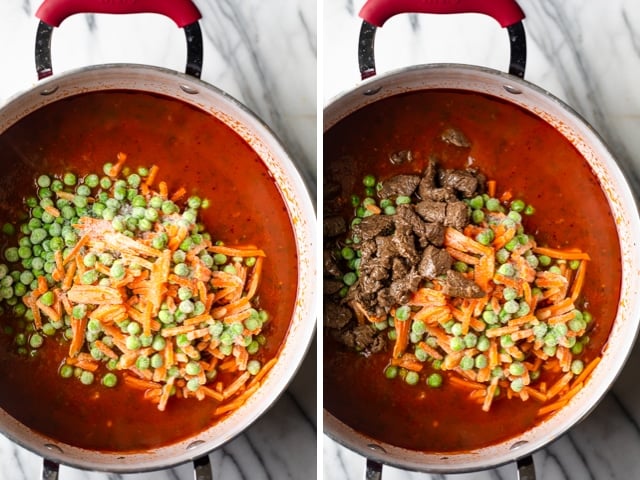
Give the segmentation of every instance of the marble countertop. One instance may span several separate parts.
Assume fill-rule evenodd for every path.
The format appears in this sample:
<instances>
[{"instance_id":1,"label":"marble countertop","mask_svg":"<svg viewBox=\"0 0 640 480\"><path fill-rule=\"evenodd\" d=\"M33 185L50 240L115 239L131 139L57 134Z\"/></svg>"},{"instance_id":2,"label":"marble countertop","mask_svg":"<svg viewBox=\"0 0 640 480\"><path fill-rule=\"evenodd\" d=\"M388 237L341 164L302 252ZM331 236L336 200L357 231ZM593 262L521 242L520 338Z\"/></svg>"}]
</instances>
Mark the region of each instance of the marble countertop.
<instances>
[{"instance_id":1,"label":"marble countertop","mask_svg":"<svg viewBox=\"0 0 640 480\"><path fill-rule=\"evenodd\" d=\"M201 79L222 89L246 105L271 126L297 163L313 197L316 189L316 28L317 22L316 3L303 0L247 0L240 2L229 0L195 0L203 16L201 23L204 40L204 66ZM316 345L314 341L298 373L287 390L273 407L244 433L210 455L215 479L286 479L315 478L317 445ZM144 14L123 17L107 15L78 15L68 19L54 32L52 45L53 73L100 63L142 63L183 71L186 58L184 34L172 21L157 15ZM33 56L37 20L33 16L41 0L5 0L0 3L0 62L3 74L0 83L0 105L12 96L33 87L37 81ZM39 477L41 459L0 435L0 480L31 480ZM162 472L125 475L89 472L61 467L60 480L184 480L194 478L191 465L182 465Z\"/></svg>"},{"instance_id":2,"label":"marble countertop","mask_svg":"<svg viewBox=\"0 0 640 480\"><path fill-rule=\"evenodd\" d=\"M600 133L618 160L636 194L640 194L640 99L638 83L640 72L640 4L633 0L614 0L607 2L585 2L578 0L520 0L527 17L524 22L528 43L528 58L525 78L550 92L570 105ZM640 361L640 345L637 345L612 389L587 419L534 455L537 477L544 480L623 479L640 478L640 459L636 456L640 448L640 384L637 380L637 366ZM474 64L506 71L509 56L507 35L493 19L476 14L448 16L422 15L404 15L390 19L376 36L376 58L378 73L411 65L438 62ZM357 40L361 21L357 14L364 0L324 0L323 25L323 46L324 67L321 72L323 101L327 105L336 94L348 91L360 82L357 61ZM324 479L364 479L364 458L346 449L324 436L323 441ZM432 479L483 480L516 479L515 465L508 465L497 469L460 475L434 475L406 472L389 466L383 469L383 480L425 480Z\"/></svg>"}]
</instances>

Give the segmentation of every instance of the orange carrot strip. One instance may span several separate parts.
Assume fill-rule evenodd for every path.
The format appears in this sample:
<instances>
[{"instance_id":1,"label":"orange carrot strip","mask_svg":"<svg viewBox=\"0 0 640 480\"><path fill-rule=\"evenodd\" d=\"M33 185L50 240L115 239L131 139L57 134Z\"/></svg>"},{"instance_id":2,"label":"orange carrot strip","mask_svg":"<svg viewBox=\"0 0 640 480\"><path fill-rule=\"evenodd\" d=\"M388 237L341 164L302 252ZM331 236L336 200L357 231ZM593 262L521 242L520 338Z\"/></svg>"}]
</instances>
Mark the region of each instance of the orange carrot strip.
<instances>
[{"instance_id":1,"label":"orange carrot strip","mask_svg":"<svg viewBox=\"0 0 640 480\"><path fill-rule=\"evenodd\" d=\"M88 243L89 239L89 235L83 235L79 240L69 252L63 262L64 266L65 265L76 258L75 257L80 250L82 248Z\"/></svg>"},{"instance_id":2,"label":"orange carrot strip","mask_svg":"<svg viewBox=\"0 0 640 480\"><path fill-rule=\"evenodd\" d=\"M482 407L482 411L489 412L490 408L495 395L496 390L498 386L497 382L499 381L496 377L492 382L487 388L486 393Z\"/></svg>"},{"instance_id":3,"label":"orange carrot strip","mask_svg":"<svg viewBox=\"0 0 640 480\"><path fill-rule=\"evenodd\" d=\"M443 358L442 354L434 348L430 346L429 346L426 342L422 341L418 343L419 347L423 350L430 356L435 359L440 360Z\"/></svg>"},{"instance_id":4,"label":"orange carrot strip","mask_svg":"<svg viewBox=\"0 0 640 480\"><path fill-rule=\"evenodd\" d=\"M586 277L587 261L581 261L576 273L573 284L571 288L570 298L575 302L580 294L582 288Z\"/></svg>"},{"instance_id":5,"label":"orange carrot strip","mask_svg":"<svg viewBox=\"0 0 640 480\"><path fill-rule=\"evenodd\" d=\"M533 252L537 254L544 255L557 259L572 260L590 260L590 256L586 253L580 251L570 250L564 250L545 247L533 247Z\"/></svg>"},{"instance_id":6,"label":"orange carrot strip","mask_svg":"<svg viewBox=\"0 0 640 480\"><path fill-rule=\"evenodd\" d=\"M577 377L574 382L574 384L583 383L585 382L588 376L589 376L599 363L602 357L597 357L592 360L585 366L583 370Z\"/></svg>"},{"instance_id":7,"label":"orange carrot strip","mask_svg":"<svg viewBox=\"0 0 640 480\"><path fill-rule=\"evenodd\" d=\"M80 352L85 339L85 333L87 321L87 317L80 319L73 317L71 318L72 338L69 348L69 356L72 357L76 356Z\"/></svg>"},{"instance_id":8,"label":"orange carrot strip","mask_svg":"<svg viewBox=\"0 0 640 480\"><path fill-rule=\"evenodd\" d=\"M203 385L199 387L205 394L205 395L210 397L219 402L221 402L224 400L224 396L214 390Z\"/></svg>"},{"instance_id":9,"label":"orange carrot strip","mask_svg":"<svg viewBox=\"0 0 640 480\"><path fill-rule=\"evenodd\" d=\"M108 173L109 176L113 178L118 176L125 162L126 162L127 156L124 152L119 152L116 157L118 161L114 164L112 166Z\"/></svg>"},{"instance_id":10,"label":"orange carrot strip","mask_svg":"<svg viewBox=\"0 0 640 480\"><path fill-rule=\"evenodd\" d=\"M248 248L244 248L241 246L232 247L224 246L213 245L208 248L208 250L214 253L220 253L228 256L235 257L267 257L264 251L260 249L254 247Z\"/></svg>"},{"instance_id":11,"label":"orange carrot strip","mask_svg":"<svg viewBox=\"0 0 640 480\"><path fill-rule=\"evenodd\" d=\"M94 343L95 347L97 348L106 356L113 359L117 359L118 355L109 347L100 340L96 340Z\"/></svg>"},{"instance_id":12,"label":"orange carrot strip","mask_svg":"<svg viewBox=\"0 0 640 480\"><path fill-rule=\"evenodd\" d=\"M495 328L486 331L485 335L489 338L500 337L500 336L510 334L517 331L520 328L516 325L511 326L507 325L507 326Z\"/></svg>"},{"instance_id":13,"label":"orange carrot strip","mask_svg":"<svg viewBox=\"0 0 640 480\"><path fill-rule=\"evenodd\" d=\"M254 384L259 383L262 379L270 370L276 362L278 357L274 357L263 365L261 369L254 377L249 384L249 388L250 387Z\"/></svg>"},{"instance_id":14,"label":"orange carrot strip","mask_svg":"<svg viewBox=\"0 0 640 480\"><path fill-rule=\"evenodd\" d=\"M258 287L259 281L261 274L263 261L263 257L258 257L254 266L249 283L246 296L248 299L252 299L256 292Z\"/></svg>"},{"instance_id":15,"label":"orange carrot strip","mask_svg":"<svg viewBox=\"0 0 640 480\"><path fill-rule=\"evenodd\" d=\"M70 301L74 303L83 303L100 305L107 304L121 304L123 301L119 291L111 287L95 285L75 285L67 291L67 295Z\"/></svg>"},{"instance_id":16,"label":"orange carrot strip","mask_svg":"<svg viewBox=\"0 0 640 480\"><path fill-rule=\"evenodd\" d=\"M395 324L396 334L396 339L393 350L392 358L399 358L407 347L409 340L409 328L411 323L409 319L403 321L403 320L396 319Z\"/></svg>"},{"instance_id":17,"label":"orange carrot strip","mask_svg":"<svg viewBox=\"0 0 640 480\"><path fill-rule=\"evenodd\" d=\"M214 412L215 415L221 415L228 412L235 410L244 404L247 398L251 395L258 389L259 385L255 385L250 387L231 401L227 403L216 408Z\"/></svg>"},{"instance_id":18,"label":"orange carrot strip","mask_svg":"<svg viewBox=\"0 0 640 480\"><path fill-rule=\"evenodd\" d=\"M568 402L568 398L564 400L560 400L550 404L544 406L538 410L537 414L538 416L542 416L552 412L554 412L560 409L565 406Z\"/></svg>"},{"instance_id":19,"label":"orange carrot strip","mask_svg":"<svg viewBox=\"0 0 640 480\"><path fill-rule=\"evenodd\" d=\"M170 200L175 202L179 200L185 196L187 192L185 188L181 186L181 187L176 190L171 197Z\"/></svg>"},{"instance_id":20,"label":"orange carrot strip","mask_svg":"<svg viewBox=\"0 0 640 480\"><path fill-rule=\"evenodd\" d=\"M572 372L567 372L554 384L550 387L547 393L548 398L550 399L557 395L563 389L568 385L570 381L574 376Z\"/></svg>"},{"instance_id":21,"label":"orange carrot strip","mask_svg":"<svg viewBox=\"0 0 640 480\"><path fill-rule=\"evenodd\" d=\"M483 390L487 387L481 383L480 383L466 379L462 379L453 375L449 378L449 382L453 385L464 388L474 390L478 389Z\"/></svg>"},{"instance_id":22,"label":"orange carrot strip","mask_svg":"<svg viewBox=\"0 0 640 480\"><path fill-rule=\"evenodd\" d=\"M497 184L496 180L487 180L486 184L487 190L487 194L491 197L495 197L496 193Z\"/></svg>"},{"instance_id":23,"label":"orange carrot strip","mask_svg":"<svg viewBox=\"0 0 640 480\"><path fill-rule=\"evenodd\" d=\"M145 184L149 187L152 185L155 180L157 174L160 168L156 165L152 165L149 170L149 172L145 182Z\"/></svg>"},{"instance_id":24,"label":"orange carrot strip","mask_svg":"<svg viewBox=\"0 0 640 480\"><path fill-rule=\"evenodd\" d=\"M390 363L393 365L405 368L405 369L417 372L421 372L423 368L423 364L419 362L413 354L405 353L399 358L391 358Z\"/></svg>"},{"instance_id":25,"label":"orange carrot strip","mask_svg":"<svg viewBox=\"0 0 640 480\"><path fill-rule=\"evenodd\" d=\"M240 388L243 387L251 375L249 372L244 372L239 376L228 386L224 389L222 393L225 399L227 399L237 393Z\"/></svg>"},{"instance_id":26,"label":"orange carrot strip","mask_svg":"<svg viewBox=\"0 0 640 480\"><path fill-rule=\"evenodd\" d=\"M480 258L475 256L450 247L446 247L445 249L450 255L450 256L456 260L461 261L469 265L476 265L480 262Z\"/></svg>"}]
</instances>

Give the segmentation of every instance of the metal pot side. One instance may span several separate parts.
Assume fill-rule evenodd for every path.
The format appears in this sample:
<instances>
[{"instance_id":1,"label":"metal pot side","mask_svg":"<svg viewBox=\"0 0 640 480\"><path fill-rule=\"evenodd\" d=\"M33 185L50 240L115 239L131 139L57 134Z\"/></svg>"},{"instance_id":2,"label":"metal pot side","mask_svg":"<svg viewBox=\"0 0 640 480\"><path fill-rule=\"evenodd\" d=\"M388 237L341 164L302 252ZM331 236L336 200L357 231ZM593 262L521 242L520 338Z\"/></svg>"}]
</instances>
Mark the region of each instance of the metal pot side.
<instances>
[{"instance_id":1,"label":"metal pot side","mask_svg":"<svg viewBox=\"0 0 640 480\"><path fill-rule=\"evenodd\" d=\"M88 92L112 90L131 90L167 96L185 102L218 118L244 139L262 159L274 180L286 205L295 235L298 261L298 280L296 301L290 327L279 353L279 359L266 377L260 389L241 407L226 418L199 434L185 440L150 451L130 453L90 451L58 442L29 429L0 409L0 430L12 440L42 456L63 464L85 469L115 472L137 472L159 469L185 462L206 454L237 436L267 410L284 391L302 362L315 331L317 296L315 285L317 267L315 241L315 211L307 190L292 160L271 130L248 109L236 100L222 91L193 77L161 68L140 65L112 64L85 68L58 75L40 82L31 90L13 97L0 111L0 133L31 112L60 99Z\"/></svg>"},{"instance_id":2,"label":"metal pot side","mask_svg":"<svg viewBox=\"0 0 640 480\"><path fill-rule=\"evenodd\" d=\"M638 249L640 220L632 193L614 158L596 132L571 108L544 90L528 82L504 73L481 67L447 64L432 64L406 68L375 77L363 82L354 89L333 99L324 110L324 132L328 130L341 119L364 106L390 96L417 90L438 89L452 89L469 91L493 96L519 106L540 117L556 129L580 152L595 174L607 199L617 227L622 259L622 283L618 311L602 359L581 391L559 412L535 427L514 438L492 446L471 451L439 454L414 451L379 442L352 429L325 410L323 416L325 433L341 444L375 461L409 470L442 473L466 472L486 469L510 462L526 456L550 443L588 415L610 388L622 369L635 342L640 318L640 254Z\"/></svg>"}]
</instances>

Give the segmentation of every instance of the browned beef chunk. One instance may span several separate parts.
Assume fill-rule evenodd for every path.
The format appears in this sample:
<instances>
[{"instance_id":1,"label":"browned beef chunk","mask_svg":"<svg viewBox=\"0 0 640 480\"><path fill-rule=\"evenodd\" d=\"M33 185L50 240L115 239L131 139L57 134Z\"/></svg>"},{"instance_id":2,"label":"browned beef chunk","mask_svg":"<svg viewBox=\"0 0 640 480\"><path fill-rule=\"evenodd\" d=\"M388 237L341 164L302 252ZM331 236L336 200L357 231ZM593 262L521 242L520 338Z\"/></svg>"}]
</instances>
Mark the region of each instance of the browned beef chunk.
<instances>
[{"instance_id":1,"label":"browned beef chunk","mask_svg":"<svg viewBox=\"0 0 640 480\"><path fill-rule=\"evenodd\" d=\"M426 222L434 222L443 223L446 217L446 208L447 204L443 202L436 202L428 200L424 200L415 205L415 212Z\"/></svg>"},{"instance_id":2,"label":"browned beef chunk","mask_svg":"<svg viewBox=\"0 0 640 480\"><path fill-rule=\"evenodd\" d=\"M332 200L337 198L340 194L342 189L340 184L331 180L324 182L323 187L323 196L324 200Z\"/></svg>"},{"instance_id":3,"label":"browned beef chunk","mask_svg":"<svg viewBox=\"0 0 640 480\"><path fill-rule=\"evenodd\" d=\"M392 237L392 242L395 249L400 257L407 259L410 263L415 264L420 260L420 256L417 251L415 239L411 226L405 223L396 224L396 229Z\"/></svg>"},{"instance_id":4,"label":"browned beef chunk","mask_svg":"<svg viewBox=\"0 0 640 480\"><path fill-rule=\"evenodd\" d=\"M390 216L384 215L372 215L362 219L362 221L358 224L353 226L353 231L355 235L359 237L361 241L367 241L375 238L381 235L384 236L391 234L393 231L393 220Z\"/></svg>"},{"instance_id":5,"label":"browned beef chunk","mask_svg":"<svg viewBox=\"0 0 640 480\"><path fill-rule=\"evenodd\" d=\"M463 148L467 148L471 147L471 143L463 132L455 128L448 128L443 131L441 135L441 139L447 143L451 144L455 146Z\"/></svg>"},{"instance_id":6,"label":"browned beef chunk","mask_svg":"<svg viewBox=\"0 0 640 480\"><path fill-rule=\"evenodd\" d=\"M430 280L446 273L451 267L452 263L452 258L446 250L440 249L430 245L424 251L418 269L419 273L425 278Z\"/></svg>"},{"instance_id":7,"label":"browned beef chunk","mask_svg":"<svg viewBox=\"0 0 640 480\"><path fill-rule=\"evenodd\" d=\"M460 230L462 230L469 222L469 208L464 202L460 201L447 203L446 208L446 213L444 221L444 225Z\"/></svg>"},{"instance_id":8,"label":"browned beef chunk","mask_svg":"<svg viewBox=\"0 0 640 480\"><path fill-rule=\"evenodd\" d=\"M332 331L334 338L348 348L363 352L372 353L377 353L384 350L386 342L373 325L360 325L353 328L340 331L336 330Z\"/></svg>"},{"instance_id":9,"label":"browned beef chunk","mask_svg":"<svg viewBox=\"0 0 640 480\"><path fill-rule=\"evenodd\" d=\"M382 187L378 192L378 196L383 199L395 196L410 196L414 193L420 182L421 178L419 175L398 175L383 182Z\"/></svg>"},{"instance_id":10,"label":"browned beef chunk","mask_svg":"<svg viewBox=\"0 0 640 480\"><path fill-rule=\"evenodd\" d=\"M392 237L377 237L375 240L377 248L376 257L385 268L391 268L393 258L398 254L394 242L392 241Z\"/></svg>"},{"instance_id":11,"label":"browned beef chunk","mask_svg":"<svg viewBox=\"0 0 640 480\"><path fill-rule=\"evenodd\" d=\"M350 322L353 317L353 313L351 309L345 306L339 305L330 301L325 301L323 311L323 323L325 327L336 329L340 329L346 326Z\"/></svg>"},{"instance_id":12,"label":"browned beef chunk","mask_svg":"<svg viewBox=\"0 0 640 480\"><path fill-rule=\"evenodd\" d=\"M440 170L439 175L439 181L441 186L450 188L461 193L463 197L468 198L472 197L476 192L478 188L478 179L472 172L463 170Z\"/></svg>"},{"instance_id":13,"label":"browned beef chunk","mask_svg":"<svg viewBox=\"0 0 640 480\"><path fill-rule=\"evenodd\" d=\"M411 294L417 290L422 278L420 274L413 268L409 273L400 279L392 282L389 288L389 294L393 305L398 305L406 303L410 300Z\"/></svg>"},{"instance_id":14,"label":"browned beef chunk","mask_svg":"<svg viewBox=\"0 0 640 480\"><path fill-rule=\"evenodd\" d=\"M332 295L337 293L345 286L343 282L339 280L331 279L323 279L323 293L326 295Z\"/></svg>"},{"instance_id":15,"label":"browned beef chunk","mask_svg":"<svg viewBox=\"0 0 640 480\"><path fill-rule=\"evenodd\" d=\"M398 257L393 259L392 266L392 280L395 281L400 279L406 276L409 272L409 268L407 265L405 260Z\"/></svg>"},{"instance_id":16,"label":"browned beef chunk","mask_svg":"<svg viewBox=\"0 0 640 480\"><path fill-rule=\"evenodd\" d=\"M340 278L342 277L342 273L336 261L333 257L332 253L326 248L323 252L323 263L324 275L328 277Z\"/></svg>"},{"instance_id":17,"label":"browned beef chunk","mask_svg":"<svg viewBox=\"0 0 640 480\"><path fill-rule=\"evenodd\" d=\"M346 222L342 216L332 216L323 218L323 234L325 238L330 238L335 237L346 232Z\"/></svg>"},{"instance_id":18,"label":"browned beef chunk","mask_svg":"<svg viewBox=\"0 0 640 480\"><path fill-rule=\"evenodd\" d=\"M445 229L443 223L425 223L424 226L425 234L430 243L437 247L441 247L444 243L444 235Z\"/></svg>"},{"instance_id":19,"label":"browned beef chunk","mask_svg":"<svg viewBox=\"0 0 640 480\"><path fill-rule=\"evenodd\" d=\"M446 188L438 187L424 190L420 193L420 197L424 200L430 200L436 202L448 202L457 201L458 199L454 191L450 188Z\"/></svg>"},{"instance_id":20,"label":"browned beef chunk","mask_svg":"<svg viewBox=\"0 0 640 480\"><path fill-rule=\"evenodd\" d=\"M405 163L411 162L413 159L412 151L408 150L403 150L398 152L392 153L389 157L390 162L395 165L399 165Z\"/></svg>"},{"instance_id":21,"label":"browned beef chunk","mask_svg":"<svg viewBox=\"0 0 640 480\"><path fill-rule=\"evenodd\" d=\"M452 270L448 270L445 281L444 280L442 292L452 297L469 298L479 298L484 296L485 292L474 282L463 275L459 272Z\"/></svg>"},{"instance_id":22,"label":"browned beef chunk","mask_svg":"<svg viewBox=\"0 0 640 480\"><path fill-rule=\"evenodd\" d=\"M396 226L401 223L409 225L413 233L417 238L419 246L422 248L426 247L429 243L428 235L425 228L425 224L414 211L412 206L404 204L397 207L396 213L393 218Z\"/></svg>"}]
</instances>

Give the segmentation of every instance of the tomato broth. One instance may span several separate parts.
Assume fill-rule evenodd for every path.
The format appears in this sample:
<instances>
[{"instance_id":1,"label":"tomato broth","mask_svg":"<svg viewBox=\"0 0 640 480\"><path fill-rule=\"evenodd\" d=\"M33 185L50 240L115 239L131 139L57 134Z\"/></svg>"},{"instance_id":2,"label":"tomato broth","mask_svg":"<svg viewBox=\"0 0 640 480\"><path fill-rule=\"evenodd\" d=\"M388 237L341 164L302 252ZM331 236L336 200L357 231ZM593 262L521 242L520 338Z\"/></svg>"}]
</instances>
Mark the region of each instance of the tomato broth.
<instances>
[{"instance_id":1,"label":"tomato broth","mask_svg":"<svg viewBox=\"0 0 640 480\"><path fill-rule=\"evenodd\" d=\"M407 93L378 101L351 114L329 129L324 136L324 178L341 183L343 215L347 219L354 215L349 198L351 193L363 195L362 178L369 173L381 180L402 173L422 173L432 154L444 168L476 168L489 179L497 180L497 193L507 190L535 207L536 213L524 219L525 231L534 235L538 244L558 248L577 247L591 256L580 304L593 314L594 324L589 333L590 340L580 358L587 362L601 354L616 314L621 282L621 261L616 227L605 196L588 164L572 144L546 122L521 108L495 98L470 92L441 90ZM399 379L390 382L383 373L389 359L389 351L364 357L339 345L328 335L324 335L324 407L341 421L376 440L413 450L433 452L468 451L509 439L531 428L539 422L540 401L501 398L495 399L489 412L485 412L462 391L448 384L446 375L441 388L430 388L425 385L411 386ZM450 126L462 131L472 144L470 150L460 149L439 140L440 133ZM394 166L388 159L392 153L411 149L413 160ZM542 379L552 382L562 374L544 374Z\"/></svg>"},{"instance_id":2,"label":"tomato broth","mask_svg":"<svg viewBox=\"0 0 640 480\"><path fill-rule=\"evenodd\" d=\"M129 91L110 91L84 94L61 100L41 108L21 120L0 136L0 167L4 173L0 178L0 221L18 224L25 197L36 194L36 177L43 173L60 175L69 170L79 177L91 173L102 174L102 164L115 161L118 151L128 154L127 166L133 167L159 165L158 180L166 180L170 192L184 186L189 194L209 199L211 206L201 212L201 219L214 240L222 240L226 245L255 244L266 252L257 303L270 314L270 320L262 330L267 340L257 357L263 363L277 355L287 333L295 301L297 278L297 257L294 235L286 206L274 181L261 159L241 137L210 114L168 97ZM142 396L144 392L132 389L120 381L115 388L104 388L97 379L91 386L82 385L77 379L62 379L57 370L68 352L68 344L48 338L33 358L16 355L11 335L0 334L0 407L28 427L56 439L78 447L107 451L138 451L152 449L195 435L220 420L212 414L218 402L208 397L203 400L171 398L164 413ZM2 319L3 326L13 321L7 312Z\"/></svg>"}]
</instances>

